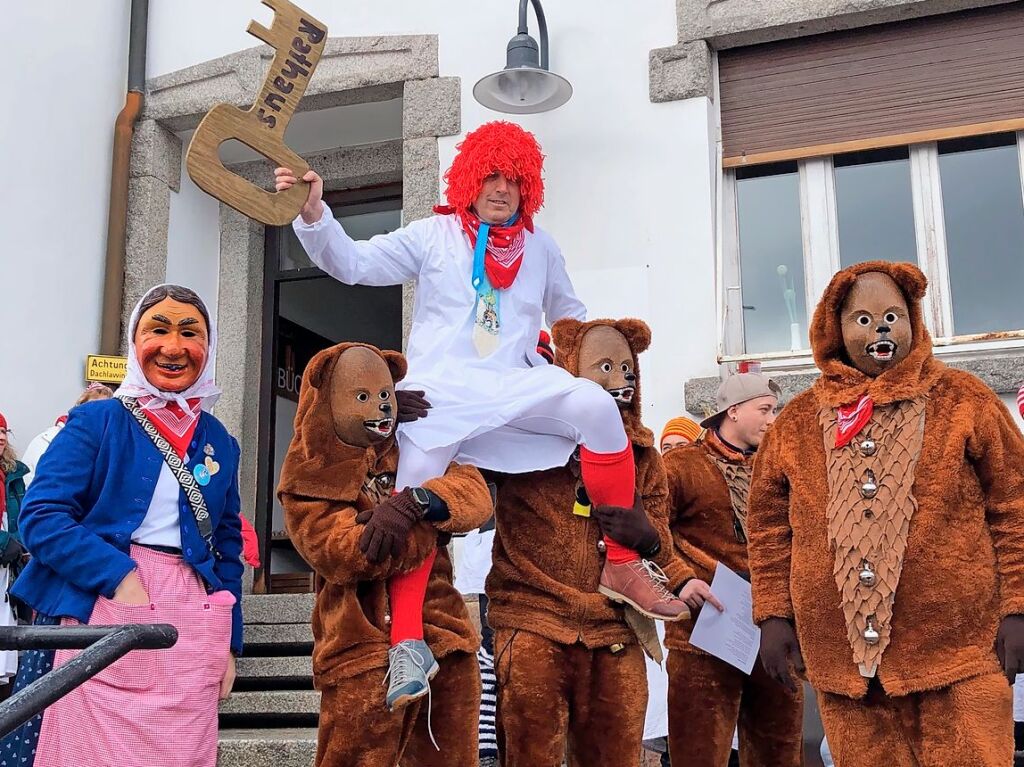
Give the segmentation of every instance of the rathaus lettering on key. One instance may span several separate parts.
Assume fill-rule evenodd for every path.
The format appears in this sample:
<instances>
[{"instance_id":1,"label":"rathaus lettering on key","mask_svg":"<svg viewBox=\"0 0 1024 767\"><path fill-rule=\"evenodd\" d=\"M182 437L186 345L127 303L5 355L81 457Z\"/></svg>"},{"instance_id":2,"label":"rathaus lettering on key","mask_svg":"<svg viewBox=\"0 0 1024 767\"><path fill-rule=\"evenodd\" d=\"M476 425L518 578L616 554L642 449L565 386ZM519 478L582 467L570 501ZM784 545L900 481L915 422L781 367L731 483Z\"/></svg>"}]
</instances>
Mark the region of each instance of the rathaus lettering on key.
<instances>
[{"instance_id":1,"label":"rathaus lettering on key","mask_svg":"<svg viewBox=\"0 0 1024 767\"><path fill-rule=\"evenodd\" d=\"M289 55L279 73L271 79L269 75L265 84L262 102L265 106L258 109L258 115L261 122L272 130L277 124L277 117L269 112L267 108L278 113L285 102L285 96L294 90L296 78L309 78L310 70L316 65L304 56L311 51L313 45L320 43L327 32L304 18L303 17L300 21L298 33L306 37L307 43L299 36L293 38ZM306 86L304 82L300 91Z\"/></svg>"}]
</instances>

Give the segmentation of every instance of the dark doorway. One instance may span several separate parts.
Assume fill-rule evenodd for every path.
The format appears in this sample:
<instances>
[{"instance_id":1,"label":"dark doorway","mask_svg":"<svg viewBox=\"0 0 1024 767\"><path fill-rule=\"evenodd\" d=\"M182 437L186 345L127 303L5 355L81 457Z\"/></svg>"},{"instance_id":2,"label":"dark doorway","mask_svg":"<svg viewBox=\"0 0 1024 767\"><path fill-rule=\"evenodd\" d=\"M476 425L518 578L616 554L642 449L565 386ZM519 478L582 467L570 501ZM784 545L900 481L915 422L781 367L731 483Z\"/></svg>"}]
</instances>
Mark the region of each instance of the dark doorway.
<instances>
[{"instance_id":1,"label":"dark doorway","mask_svg":"<svg viewBox=\"0 0 1024 767\"><path fill-rule=\"evenodd\" d=\"M402 349L402 286L382 287L347 286L332 278L311 263L290 227L267 227L264 291L264 306L256 528L260 538L262 566L255 574L254 590L258 593L306 592L312 590L312 571L297 553L285 530L283 511L276 497L280 468L293 434L293 424L304 367L318 351L343 341L365 342L387 349ZM354 239L361 240L399 228L401 217L401 184L342 191L324 196L334 216Z\"/></svg>"}]
</instances>

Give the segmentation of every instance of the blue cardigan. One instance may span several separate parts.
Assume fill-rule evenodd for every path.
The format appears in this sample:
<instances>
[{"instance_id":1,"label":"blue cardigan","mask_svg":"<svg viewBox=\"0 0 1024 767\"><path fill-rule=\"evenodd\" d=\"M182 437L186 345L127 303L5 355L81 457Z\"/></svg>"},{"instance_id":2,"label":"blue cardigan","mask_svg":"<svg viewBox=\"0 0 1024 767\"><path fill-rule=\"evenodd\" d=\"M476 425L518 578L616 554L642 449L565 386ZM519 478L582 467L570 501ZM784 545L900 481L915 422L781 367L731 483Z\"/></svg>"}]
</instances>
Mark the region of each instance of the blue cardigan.
<instances>
[{"instance_id":1,"label":"blue cardigan","mask_svg":"<svg viewBox=\"0 0 1024 767\"><path fill-rule=\"evenodd\" d=\"M147 513L164 460L147 435L117 399L87 403L71 410L67 423L43 455L21 509L20 535L32 558L10 591L35 609L50 616L72 617L87 623L98 595L111 598L123 578L137 567L128 554L132 535ZM238 485L239 445L218 420L203 411L188 450L190 470L206 458L204 447L209 444L221 468L202 490L210 515L219 559L212 557L199 531L183 490L179 492L181 537L184 559L197 571L210 591L226 589L235 594L231 647L236 654L242 652L241 578L243 573L240 504Z\"/></svg>"}]
</instances>

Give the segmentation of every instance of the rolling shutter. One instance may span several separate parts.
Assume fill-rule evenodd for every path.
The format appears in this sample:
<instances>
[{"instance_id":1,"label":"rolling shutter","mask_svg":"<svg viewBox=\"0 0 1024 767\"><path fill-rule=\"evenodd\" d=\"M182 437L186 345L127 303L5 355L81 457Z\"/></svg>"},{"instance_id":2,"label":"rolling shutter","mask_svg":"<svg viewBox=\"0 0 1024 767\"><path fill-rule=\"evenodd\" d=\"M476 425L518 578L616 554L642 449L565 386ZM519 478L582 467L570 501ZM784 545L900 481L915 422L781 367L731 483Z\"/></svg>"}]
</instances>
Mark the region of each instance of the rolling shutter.
<instances>
[{"instance_id":1,"label":"rolling shutter","mask_svg":"<svg viewBox=\"0 0 1024 767\"><path fill-rule=\"evenodd\" d=\"M1024 129L1024 3L1016 2L1006 5L724 51L718 53L723 151L725 168L1003 131Z\"/></svg>"}]
</instances>

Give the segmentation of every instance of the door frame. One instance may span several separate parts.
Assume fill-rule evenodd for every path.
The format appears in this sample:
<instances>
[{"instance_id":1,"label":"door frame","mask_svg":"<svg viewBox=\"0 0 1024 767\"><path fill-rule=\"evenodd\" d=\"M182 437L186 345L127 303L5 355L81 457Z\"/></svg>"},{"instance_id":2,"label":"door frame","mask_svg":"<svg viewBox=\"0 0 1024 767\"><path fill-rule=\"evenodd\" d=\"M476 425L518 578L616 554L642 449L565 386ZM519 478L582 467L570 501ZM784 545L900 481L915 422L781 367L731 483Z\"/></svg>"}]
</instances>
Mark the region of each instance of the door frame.
<instances>
[{"instance_id":1,"label":"door frame","mask_svg":"<svg viewBox=\"0 0 1024 767\"><path fill-rule=\"evenodd\" d=\"M283 270L280 266L285 245L284 227L266 226L265 233L263 275L263 298L259 401L255 527L259 539L261 567L254 570L253 593L273 593L272 573L273 542L273 500L276 494L274 464L276 429L276 401L274 385L278 355L278 323L281 283L314 279L329 276L317 267ZM386 210L403 209L403 186L401 182L376 185L324 193L324 202L335 217Z\"/></svg>"}]
</instances>

